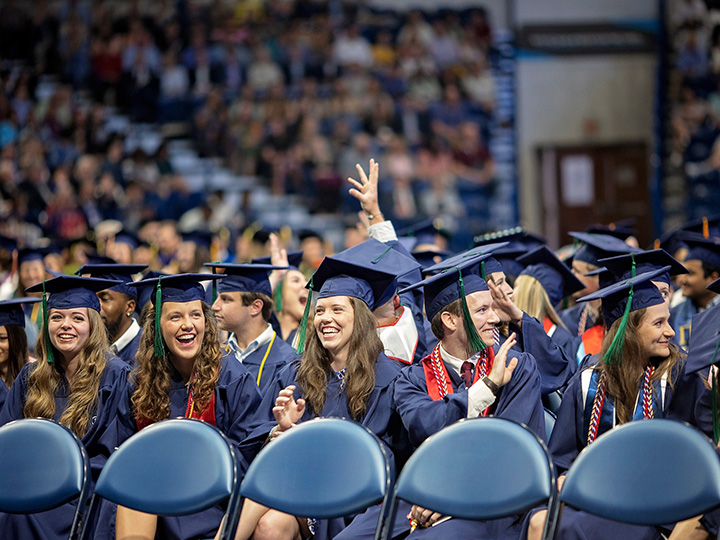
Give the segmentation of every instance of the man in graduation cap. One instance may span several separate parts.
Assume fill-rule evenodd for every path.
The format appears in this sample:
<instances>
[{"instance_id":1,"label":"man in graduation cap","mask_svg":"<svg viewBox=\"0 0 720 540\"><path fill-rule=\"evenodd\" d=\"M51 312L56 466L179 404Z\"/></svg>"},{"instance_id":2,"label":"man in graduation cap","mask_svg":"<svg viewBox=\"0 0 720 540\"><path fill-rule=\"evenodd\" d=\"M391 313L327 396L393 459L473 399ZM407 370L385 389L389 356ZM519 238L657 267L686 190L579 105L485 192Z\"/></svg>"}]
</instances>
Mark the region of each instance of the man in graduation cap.
<instances>
[{"instance_id":1,"label":"man in graduation cap","mask_svg":"<svg viewBox=\"0 0 720 540\"><path fill-rule=\"evenodd\" d=\"M144 270L145 265L119 264L86 264L78 270L78 274L97 278L118 280L123 283L97 293L101 307L100 314L107 330L112 352L131 366L135 367L135 357L140 341L142 329L133 315L137 307L138 289L126 284L133 281L132 276Z\"/></svg>"},{"instance_id":2,"label":"man in graduation cap","mask_svg":"<svg viewBox=\"0 0 720 540\"><path fill-rule=\"evenodd\" d=\"M671 323L677 334L678 342L681 347L687 347L690 341L690 335L692 324L692 319L696 314L716 305L720 304L720 296L706 287L720 277L720 241L714 238L692 233L683 233L682 239L688 247L688 253L685 259L684 264L688 271L686 275L680 276L677 281L681 288L685 300L671 309Z\"/></svg>"},{"instance_id":3,"label":"man in graduation cap","mask_svg":"<svg viewBox=\"0 0 720 540\"><path fill-rule=\"evenodd\" d=\"M273 381L277 372L286 364L296 358L295 350L279 336L270 323L273 306L271 285L267 273L281 268L267 264L242 264L214 263L205 265L219 270L228 275L217 284L217 298L211 305L219 328L228 332L229 336L225 345L226 351L231 352L239 362L243 363L253 377L261 392Z\"/></svg>"},{"instance_id":4,"label":"man in graduation cap","mask_svg":"<svg viewBox=\"0 0 720 540\"><path fill-rule=\"evenodd\" d=\"M487 283L473 271L485 254L459 264L416 285L424 288L426 314L439 341L428 357L402 371L395 384L394 401L413 445L418 446L429 436L462 418L493 415L526 424L541 437L545 438L540 378L534 360L527 353L510 356L509 351L516 341L513 333L495 353L493 347L495 340L495 327L499 322ZM431 510L414 507L411 515L420 527L412 535L422 538L478 537L487 538L505 538L518 532L515 518L476 522L454 519L429 527L442 518ZM491 464L476 464L473 466L491 466ZM403 531L393 530L394 535Z\"/></svg>"}]
</instances>

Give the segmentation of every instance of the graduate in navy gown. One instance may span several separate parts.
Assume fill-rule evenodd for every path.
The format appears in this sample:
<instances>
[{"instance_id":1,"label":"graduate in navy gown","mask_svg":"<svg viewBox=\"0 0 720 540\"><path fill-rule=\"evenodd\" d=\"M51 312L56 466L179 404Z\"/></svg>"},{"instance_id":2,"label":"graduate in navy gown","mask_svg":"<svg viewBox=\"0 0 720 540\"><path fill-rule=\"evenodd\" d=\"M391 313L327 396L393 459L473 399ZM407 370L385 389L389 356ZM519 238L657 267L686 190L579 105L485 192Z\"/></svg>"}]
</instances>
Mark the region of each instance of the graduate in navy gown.
<instances>
[{"instance_id":1,"label":"graduate in navy gown","mask_svg":"<svg viewBox=\"0 0 720 540\"><path fill-rule=\"evenodd\" d=\"M582 371L573 378L563 398L549 445L553 460L561 475L568 469L582 449L616 425L645 418L667 418L697 424L694 405L706 389L699 374L686 371L684 355L671 340L675 333L669 323L669 311L666 301L652 280L671 268L667 267L630 277L596 292L590 297L601 299L604 321L608 327L598 364ZM566 507L559 528L558 539L661 539L660 532L654 527L623 524L600 518ZM536 513L530 522L529 539L540 538L545 511Z\"/></svg>"},{"instance_id":2,"label":"graduate in navy gown","mask_svg":"<svg viewBox=\"0 0 720 540\"><path fill-rule=\"evenodd\" d=\"M228 276L219 281L217 288L217 298L211 306L220 330L228 331L229 337L224 346L225 352L244 365L253 377L261 392L276 378L277 372L296 357L296 351L277 334L270 323L273 306L271 285L268 279L268 273L279 268L274 266L261 264L229 264L223 263L205 265L222 271Z\"/></svg>"},{"instance_id":3,"label":"graduate in navy gown","mask_svg":"<svg viewBox=\"0 0 720 540\"><path fill-rule=\"evenodd\" d=\"M493 299L486 282L471 271L486 254L462 262L454 268L420 282L424 288L426 313L439 343L422 363L404 368L395 385L394 400L413 445L417 447L429 436L463 418L490 414L524 423L541 435L544 427L540 390L540 379L532 356L521 354L510 356L510 350L516 340L512 334L496 353L493 348L495 332L499 319L493 308ZM409 514L418 527L410 538L519 538L520 516L482 522L453 519L434 525L442 517L431 510L413 506ZM405 533L412 527L408 519L403 519L408 510L407 505L400 504L393 529L393 537ZM338 539L359 538L359 522L351 525Z\"/></svg>"},{"instance_id":4,"label":"graduate in navy gown","mask_svg":"<svg viewBox=\"0 0 720 540\"><path fill-rule=\"evenodd\" d=\"M116 418L119 403L127 393L128 366L110 353L105 329L99 313L100 304L95 292L119 283L115 281L65 276L60 276L31 287L29 292L47 291L49 297L36 349L38 361L25 364L11 387L0 416L0 425L19 419L31 417L43 417L52 419L68 427L81 439L90 459L93 481L97 478L108 457L121 442ZM25 515L0 514L0 528L3 538L34 540L64 539L68 537L76 505L74 501L47 512ZM98 530L94 537L103 536L102 532Z\"/></svg>"},{"instance_id":5,"label":"graduate in navy gown","mask_svg":"<svg viewBox=\"0 0 720 540\"><path fill-rule=\"evenodd\" d=\"M26 319L23 310L23 305L37 303L41 299L28 297L7 300L0 302L0 411L4 403L9 389L13 384L22 367L28 362L29 355L27 337L25 330Z\"/></svg>"},{"instance_id":6,"label":"graduate in navy gown","mask_svg":"<svg viewBox=\"0 0 720 540\"><path fill-rule=\"evenodd\" d=\"M400 365L383 354L383 345L376 333L376 322L371 310L375 307L375 297L381 295L393 280L394 276L371 267L370 259L359 256L356 263L326 257L310 280L309 288L319 290L314 316L306 318L309 324L301 324L300 333L307 332L303 345L302 358L285 367L264 395L262 406L258 409L258 426L251 437L271 440L297 423L317 417L335 416L355 420L374 432L393 451L396 461L402 461L407 451L407 438L392 401L394 381L400 372ZM328 520L316 520L309 516L293 516L269 509L246 499L235 540L249 539L254 535L258 538L300 538L331 539L349 523L353 516Z\"/></svg>"},{"instance_id":7,"label":"graduate in navy gown","mask_svg":"<svg viewBox=\"0 0 720 540\"><path fill-rule=\"evenodd\" d=\"M181 274L134 282L133 287L152 287L151 306L144 316L142 337L137 356L137 367L131 374L132 390L129 404L126 397L124 409L125 426L131 433L166 418L184 417L200 419L217 427L244 453L240 466L243 473L258 448L240 447L248 432L251 418L259 405L261 398L254 380L245 368L231 356L223 356L212 310L204 303L205 293L201 281L223 278L224 274ZM220 524L225 509L219 505L191 516L159 517L119 507L117 513L116 538L188 540L212 538ZM182 453L181 447L167 450Z\"/></svg>"},{"instance_id":8,"label":"graduate in navy gown","mask_svg":"<svg viewBox=\"0 0 720 540\"><path fill-rule=\"evenodd\" d=\"M120 285L98 292L101 305L101 316L108 332L112 352L131 366L135 368L135 356L137 352L141 334L141 328L134 316L138 300L137 289L126 284L132 280L132 276L141 272L145 269L146 265L96 264L86 264L78 270L78 275L117 280L121 281Z\"/></svg>"}]
</instances>

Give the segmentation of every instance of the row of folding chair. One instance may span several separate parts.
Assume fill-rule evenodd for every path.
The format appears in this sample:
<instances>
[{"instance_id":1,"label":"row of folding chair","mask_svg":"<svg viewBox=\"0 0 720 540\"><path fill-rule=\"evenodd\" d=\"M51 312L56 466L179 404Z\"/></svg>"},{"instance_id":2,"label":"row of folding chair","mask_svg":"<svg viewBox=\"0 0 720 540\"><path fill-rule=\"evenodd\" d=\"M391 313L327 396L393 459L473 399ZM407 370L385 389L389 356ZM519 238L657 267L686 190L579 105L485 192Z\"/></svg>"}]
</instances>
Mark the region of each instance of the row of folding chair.
<instances>
[{"instance_id":1,"label":"row of folding chair","mask_svg":"<svg viewBox=\"0 0 720 540\"><path fill-rule=\"evenodd\" d=\"M43 511L73 499L81 500L70 538L90 537L81 523L91 522L101 497L142 512L164 515L191 514L226 500L228 508L221 537L233 539L244 496L268 507L295 515L329 518L352 514L377 503L383 503L374 538L388 538L399 499L461 519L484 520L519 514L542 504L548 507L544 538L554 539L565 504L602 517L629 523L651 525L685 520L720 506L720 461L711 440L687 424L659 419L633 422L611 430L582 451L568 472L562 490L558 493L556 473L545 443L523 425L499 418L480 418L460 421L427 439L409 459L396 481L391 455L375 435L355 422L337 419L320 419L303 423L276 439L257 455L240 485L234 446L215 428L197 420L177 419L156 423L127 440L108 460L98 480L88 510L84 504L89 494L89 464L81 443L69 430L48 420L34 419L15 421L0 429L0 511L23 513ZM472 466L472 474L457 463L492 463L491 467Z\"/></svg>"}]
</instances>

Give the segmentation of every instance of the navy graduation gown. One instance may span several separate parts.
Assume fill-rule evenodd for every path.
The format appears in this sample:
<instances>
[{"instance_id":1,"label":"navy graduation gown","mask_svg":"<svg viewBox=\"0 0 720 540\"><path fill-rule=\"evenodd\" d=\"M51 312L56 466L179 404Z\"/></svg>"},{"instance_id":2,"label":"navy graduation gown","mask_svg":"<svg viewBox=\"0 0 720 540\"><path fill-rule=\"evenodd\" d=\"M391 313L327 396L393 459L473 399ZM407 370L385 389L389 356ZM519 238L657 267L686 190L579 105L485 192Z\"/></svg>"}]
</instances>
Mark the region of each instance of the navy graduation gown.
<instances>
[{"instance_id":1,"label":"navy graduation gown","mask_svg":"<svg viewBox=\"0 0 720 540\"><path fill-rule=\"evenodd\" d=\"M405 368L396 382L394 395L396 403L413 445L417 447L429 436L467 416L467 393L462 380L447 363L446 368L455 392L436 401L429 398L423 365L413 365ZM518 358L518 364L509 383L503 387L496 403L495 416L509 419L524 423L545 439L543 411L540 390L540 379L533 356L524 353L510 354ZM488 538L507 539L518 538L522 524L522 516L513 516L505 518L481 522L458 519L451 519L434 527L415 530L410 538ZM368 529L367 523L377 519L378 509L358 519L358 524L353 523L338 540L353 538L373 538L359 533ZM400 505L394 523L392 537L400 535L409 530L408 520L404 518L410 508L408 504Z\"/></svg>"},{"instance_id":2,"label":"navy graduation gown","mask_svg":"<svg viewBox=\"0 0 720 540\"><path fill-rule=\"evenodd\" d=\"M261 394L262 394L267 386L269 386L276 377L278 372L287 364L298 357L297 353L293 347L281 339L278 333L270 347L270 342L261 346L255 351L243 359L242 363L250 374L258 386ZM239 361L228 347L226 349L231 358ZM263 359L267 352L268 355L263 365ZM259 372L262 364L262 373Z\"/></svg>"},{"instance_id":3,"label":"navy graduation gown","mask_svg":"<svg viewBox=\"0 0 720 540\"><path fill-rule=\"evenodd\" d=\"M398 363L389 358L382 352L378 357L375 366L375 387L368 398L366 414L358 421L378 436L393 452L396 463L401 463L408 455L410 450L402 423L392 401L394 383L400 371ZM298 360L282 368L276 379L266 390L256 418L256 426L250 438L264 440L270 431L276 424L272 410L279 391L290 385L295 385L295 400L305 397L297 381ZM348 406L346 390L341 387L341 381L333 376L328 378L326 401L322 411L319 415L307 406L299 423L317 417L338 417L352 419ZM332 539L350 523L354 516L317 521L315 539Z\"/></svg>"},{"instance_id":4,"label":"navy graduation gown","mask_svg":"<svg viewBox=\"0 0 720 540\"><path fill-rule=\"evenodd\" d=\"M142 331L140 331L124 348L118 351L117 356L131 367L131 369L136 367L136 356L142 335Z\"/></svg>"},{"instance_id":5,"label":"navy graduation gown","mask_svg":"<svg viewBox=\"0 0 720 540\"><path fill-rule=\"evenodd\" d=\"M232 356L225 355L221 360L219 379L215 389L215 409L216 427L238 446L242 458L239 463L242 475L247 470L247 466L259 449L259 446L245 446L240 443L246 438L251 419L260 404L261 398L254 380L245 367ZM156 537L165 540L195 540L213 538L219 527L226 508L220 504L204 511L186 516L160 516L158 522ZM185 417L189 395L187 386L177 374L173 373L169 394L170 400L170 418ZM135 419L131 417L125 419L130 428L136 431ZM126 402L126 411L132 410Z\"/></svg>"},{"instance_id":6,"label":"navy graduation gown","mask_svg":"<svg viewBox=\"0 0 720 540\"><path fill-rule=\"evenodd\" d=\"M428 394L424 371L422 365L413 365L403 370L395 385L394 399L404 424L409 433L411 443L417 448L427 437L467 416L467 394L462 379L451 367L445 364L455 392L447 395L441 400L434 401ZM494 416L506 418L527 424L536 433L544 439L544 416L540 390L540 379L533 356L523 353L515 354L511 352L508 357L518 357L518 363L509 383L503 387L496 402Z\"/></svg>"},{"instance_id":7,"label":"navy graduation gown","mask_svg":"<svg viewBox=\"0 0 720 540\"><path fill-rule=\"evenodd\" d=\"M129 367L115 356L110 356L100 382L97 407L86 433L81 439L90 459L93 481L97 480L101 470L110 455L125 439L126 433L119 425L117 415L119 404L127 395ZM17 540L56 539L66 539L69 534L73 516L77 503L74 501L52 510L35 514L21 515L0 514L0 529L4 538L12 538ZM10 390L5 405L0 413L0 425L23 418L28 378L37 365L33 362L25 365ZM56 391L54 420L59 421L68 404L70 388L67 380L63 375L63 381ZM104 530L109 524L100 522L94 538L109 534L109 530Z\"/></svg>"},{"instance_id":8,"label":"navy graduation gown","mask_svg":"<svg viewBox=\"0 0 720 540\"><path fill-rule=\"evenodd\" d=\"M288 344L292 346L294 340L297 333L297 328L292 330L284 341ZM278 335L282 335L279 332Z\"/></svg>"},{"instance_id":9,"label":"navy graduation gown","mask_svg":"<svg viewBox=\"0 0 720 540\"><path fill-rule=\"evenodd\" d=\"M699 312L697 308L690 298L687 298L682 302L670 309L670 323L676 334L677 343L682 347L687 348L689 344L692 322L692 318Z\"/></svg>"},{"instance_id":10,"label":"navy graduation gown","mask_svg":"<svg viewBox=\"0 0 720 540\"><path fill-rule=\"evenodd\" d=\"M510 331L516 333L517 339L516 349L531 354L535 359L541 382L541 394L544 395L564 387L576 370L576 362L567 352L548 336L542 324L536 319L523 312L522 324L520 328L510 324Z\"/></svg>"},{"instance_id":11,"label":"navy graduation gown","mask_svg":"<svg viewBox=\"0 0 720 540\"><path fill-rule=\"evenodd\" d=\"M9 391L4 381L0 378L0 409L1 411L3 407L7 397Z\"/></svg>"}]
</instances>

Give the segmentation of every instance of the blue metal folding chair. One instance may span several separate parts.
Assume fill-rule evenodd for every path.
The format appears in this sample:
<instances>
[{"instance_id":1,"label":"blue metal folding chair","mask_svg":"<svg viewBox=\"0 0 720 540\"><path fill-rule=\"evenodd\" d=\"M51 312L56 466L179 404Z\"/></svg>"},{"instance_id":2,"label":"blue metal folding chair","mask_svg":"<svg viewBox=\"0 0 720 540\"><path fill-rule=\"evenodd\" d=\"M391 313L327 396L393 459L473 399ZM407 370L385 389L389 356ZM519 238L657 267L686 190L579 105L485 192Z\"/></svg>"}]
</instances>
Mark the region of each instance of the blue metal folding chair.
<instances>
[{"instance_id":1,"label":"blue metal folding chair","mask_svg":"<svg viewBox=\"0 0 720 540\"><path fill-rule=\"evenodd\" d=\"M329 518L345 516L365 509L387 499L394 483L394 466L389 453L382 442L368 429L352 421L335 418L317 418L292 428L262 449L251 465L241 485L242 496L273 509L297 516L307 516L315 518ZM379 538L384 515L382 511L374 538Z\"/></svg>"},{"instance_id":2,"label":"blue metal folding chair","mask_svg":"<svg viewBox=\"0 0 720 540\"><path fill-rule=\"evenodd\" d=\"M145 428L124 442L108 459L96 484L91 504L91 519L99 506L99 498L103 498L119 505L150 514L172 516L192 514L211 507L224 501L229 501L221 534L222 540L234 538L240 507L239 484L240 474L234 448L231 442L215 427L199 420L179 418L159 422ZM88 538L89 531L83 530L83 538Z\"/></svg>"},{"instance_id":3,"label":"blue metal folding chair","mask_svg":"<svg viewBox=\"0 0 720 540\"><path fill-rule=\"evenodd\" d=\"M69 538L74 539L78 537L81 522L90 492L90 468L88 456L82 443L72 431L51 420L38 418L15 420L0 428L0 511L8 513L35 513L52 509L78 498Z\"/></svg>"},{"instance_id":4,"label":"blue metal folding chair","mask_svg":"<svg viewBox=\"0 0 720 540\"><path fill-rule=\"evenodd\" d=\"M390 504L383 538L390 538L398 498L445 515L470 520L489 520L518 514L545 502L553 513L556 504L557 487L555 469L545 443L526 426L506 419L488 417L466 419L447 427L425 440L406 463L398 479ZM470 479L466 467L460 467L457 463L492 463L492 467L474 467Z\"/></svg>"},{"instance_id":5,"label":"blue metal folding chair","mask_svg":"<svg viewBox=\"0 0 720 540\"><path fill-rule=\"evenodd\" d=\"M554 522L559 525L564 504L603 518L639 525L655 525L680 521L703 513L720 505L720 460L711 441L699 431L688 424L664 419L653 419L627 423L604 434L581 452L569 469L560 494L559 516ZM555 530L546 538L555 538Z\"/></svg>"}]
</instances>

